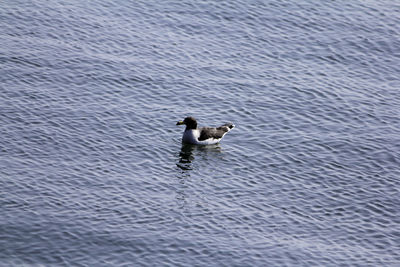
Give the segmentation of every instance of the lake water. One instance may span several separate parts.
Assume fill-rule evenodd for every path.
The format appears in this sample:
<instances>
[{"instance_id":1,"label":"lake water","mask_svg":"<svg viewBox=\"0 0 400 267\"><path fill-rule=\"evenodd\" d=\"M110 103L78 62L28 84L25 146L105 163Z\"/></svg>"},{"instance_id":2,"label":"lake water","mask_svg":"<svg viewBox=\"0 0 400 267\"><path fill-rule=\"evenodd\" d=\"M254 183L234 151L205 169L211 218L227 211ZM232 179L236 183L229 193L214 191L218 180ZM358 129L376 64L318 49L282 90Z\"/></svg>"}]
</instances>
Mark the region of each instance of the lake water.
<instances>
[{"instance_id":1,"label":"lake water","mask_svg":"<svg viewBox=\"0 0 400 267\"><path fill-rule=\"evenodd\" d=\"M400 4L396 1L244 1L59 1L1 1L0 9L0 266L387 266L400 266ZM175 123L190 115L196 117L201 126L217 126L231 121L237 126L216 146L181 146L182 128Z\"/></svg>"}]
</instances>

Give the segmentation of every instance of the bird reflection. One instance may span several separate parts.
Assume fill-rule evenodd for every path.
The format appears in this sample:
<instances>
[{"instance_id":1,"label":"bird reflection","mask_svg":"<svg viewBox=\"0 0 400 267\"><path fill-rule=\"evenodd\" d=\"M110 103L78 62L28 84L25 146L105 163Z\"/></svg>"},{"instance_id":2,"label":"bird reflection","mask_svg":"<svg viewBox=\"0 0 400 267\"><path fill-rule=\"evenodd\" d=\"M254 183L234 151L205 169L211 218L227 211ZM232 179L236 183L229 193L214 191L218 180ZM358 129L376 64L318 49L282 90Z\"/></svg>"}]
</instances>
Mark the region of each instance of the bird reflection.
<instances>
[{"instance_id":1,"label":"bird reflection","mask_svg":"<svg viewBox=\"0 0 400 267\"><path fill-rule=\"evenodd\" d=\"M214 153L209 154L209 152L221 152L221 148L219 144L203 146L196 145L190 144L182 143L181 149L179 155L178 161L176 164L179 169L179 173L177 174L178 182L176 186L176 200L179 208L184 209L187 205L187 199L191 197L186 191L188 190L187 181L190 181L191 173L194 169L198 170L210 161L214 161L216 159ZM199 162L194 167L193 165L195 157L199 157Z\"/></svg>"},{"instance_id":2,"label":"bird reflection","mask_svg":"<svg viewBox=\"0 0 400 267\"><path fill-rule=\"evenodd\" d=\"M185 172L192 170L192 165L194 161L195 157L194 158L195 151L200 153L200 155L204 156L210 151L214 151L221 152L221 149L220 144L202 146L190 144L182 143L181 152L180 150L179 157L179 161L177 164L178 167Z\"/></svg>"},{"instance_id":3,"label":"bird reflection","mask_svg":"<svg viewBox=\"0 0 400 267\"><path fill-rule=\"evenodd\" d=\"M181 149L179 156L179 161L177 164L178 167L184 171L187 171L192 170L192 165L191 167L192 162L194 159L193 152L196 147L196 145L188 144L183 143Z\"/></svg>"}]
</instances>

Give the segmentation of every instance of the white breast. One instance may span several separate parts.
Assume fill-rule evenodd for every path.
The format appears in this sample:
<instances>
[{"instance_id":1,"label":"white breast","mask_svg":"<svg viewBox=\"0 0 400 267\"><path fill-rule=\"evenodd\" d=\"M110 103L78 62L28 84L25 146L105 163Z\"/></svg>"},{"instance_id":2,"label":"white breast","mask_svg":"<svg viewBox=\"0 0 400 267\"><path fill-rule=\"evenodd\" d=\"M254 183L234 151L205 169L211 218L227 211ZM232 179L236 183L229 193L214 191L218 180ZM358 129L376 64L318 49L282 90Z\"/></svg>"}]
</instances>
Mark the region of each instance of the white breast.
<instances>
[{"instance_id":1,"label":"white breast","mask_svg":"<svg viewBox=\"0 0 400 267\"><path fill-rule=\"evenodd\" d=\"M195 144L202 145L209 145L218 143L221 139L216 139L212 138L201 141L197 141L200 136L200 130L196 129L189 129L191 130L186 130L183 135L182 141L185 143Z\"/></svg>"},{"instance_id":2,"label":"white breast","mask_svg":"<svg viewBox=\"0 0 400 267\"><path fill-rule=\"evenodd\" d=\"M195 130L191 129L190 130L186 130L183 135L182 141L186 143L197 144L198 144L198 139L200 135L200 133L196 128Z\"/></svg>"}]
</instances>

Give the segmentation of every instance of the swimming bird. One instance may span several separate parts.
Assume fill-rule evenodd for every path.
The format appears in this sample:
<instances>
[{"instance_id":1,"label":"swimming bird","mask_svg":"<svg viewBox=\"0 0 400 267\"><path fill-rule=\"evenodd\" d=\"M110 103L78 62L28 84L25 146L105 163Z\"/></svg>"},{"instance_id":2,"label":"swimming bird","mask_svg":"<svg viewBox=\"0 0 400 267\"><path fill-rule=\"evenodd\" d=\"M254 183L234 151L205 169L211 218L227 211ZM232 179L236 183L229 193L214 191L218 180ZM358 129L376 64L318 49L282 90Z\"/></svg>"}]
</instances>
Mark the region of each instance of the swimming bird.
<instances>
[{"instance_id":1,"label":"swimming bird","mask_svg":"<svg viewBox=\"0 0 400 267\"><path fill-rule=\"evenodd\" d=\"M197 128L197 122L195 118L191 117L187 117L182 121L178 121L176 125L186 125L186 128L183 134L182 141L185 143L195 144L202 145L209 145L219 143L223 136L236 126L231 123L227 123L219 127L203 127Z\"/></svg>"}]
</instances>

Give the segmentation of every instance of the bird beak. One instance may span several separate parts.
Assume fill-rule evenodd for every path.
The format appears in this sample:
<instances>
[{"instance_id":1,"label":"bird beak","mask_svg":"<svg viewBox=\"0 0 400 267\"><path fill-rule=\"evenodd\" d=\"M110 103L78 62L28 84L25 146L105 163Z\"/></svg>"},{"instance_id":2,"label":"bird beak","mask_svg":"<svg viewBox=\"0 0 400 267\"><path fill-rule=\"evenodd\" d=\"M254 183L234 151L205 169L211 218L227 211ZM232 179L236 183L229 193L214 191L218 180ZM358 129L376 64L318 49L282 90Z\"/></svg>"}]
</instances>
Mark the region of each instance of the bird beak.
<instances>
[{"instance_id":1,"label":"bird beak","mask_svg":"<svg viewBox=\"0 0 400 267\"><path fill-rule=\"evenodd\" d=\"M184 123L184 121L178 121L176 125L183 125Z\"/></svg>"}]
</instances>

